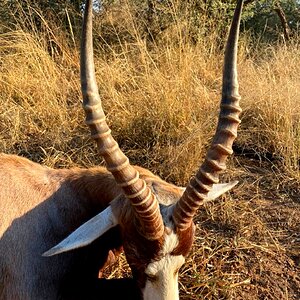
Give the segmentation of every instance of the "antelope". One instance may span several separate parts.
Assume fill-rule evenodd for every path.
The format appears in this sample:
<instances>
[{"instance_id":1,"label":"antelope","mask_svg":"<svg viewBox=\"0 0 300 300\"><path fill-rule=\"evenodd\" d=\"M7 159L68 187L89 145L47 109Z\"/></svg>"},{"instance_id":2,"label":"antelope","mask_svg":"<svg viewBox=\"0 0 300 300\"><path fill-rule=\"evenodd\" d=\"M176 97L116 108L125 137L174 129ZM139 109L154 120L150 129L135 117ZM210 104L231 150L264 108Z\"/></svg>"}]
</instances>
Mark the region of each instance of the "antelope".
<instances>
[{"instance_id":1,"label":"antelope","mask_svg":"<svg viewBox=\"0 0 300 300\"><path fill-rule=\"evenodd\" d=\"M226 169L226 158L232 154L232 144L237 135L240 112L237 73L237 48L240 22L243 0L238 0L227 42L224 61L222 95L217 129L205 159L186 187L182 188L166 182L146 169L131 164L112 136L103 111L96 81L93 54L92 31L92 0L87 0L84 13L80 63L83 106L86 113L86 122L106 164L106 168L98 167L87 169L51 169L17 156L0 154L0 212L1 216L0 231L0 300L23 299L101 299L105 298L114 299L174 300L179 299L178 274L192 246L195 230L193 219L199 207L207 202L215 199L235 186L237 181L219 184L219 173ZM123 250L131 270L133 278L109 281L98 276L103 270Z\"/></svg>"}]
</instances>

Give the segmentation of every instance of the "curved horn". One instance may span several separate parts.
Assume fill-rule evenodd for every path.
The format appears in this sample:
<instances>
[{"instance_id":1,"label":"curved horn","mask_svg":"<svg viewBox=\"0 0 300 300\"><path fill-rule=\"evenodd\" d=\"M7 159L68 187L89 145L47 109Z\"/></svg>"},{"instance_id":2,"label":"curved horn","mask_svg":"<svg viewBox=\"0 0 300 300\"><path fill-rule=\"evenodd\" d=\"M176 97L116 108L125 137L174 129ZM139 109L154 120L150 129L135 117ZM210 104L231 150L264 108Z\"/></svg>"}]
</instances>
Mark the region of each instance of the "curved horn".
<instances>
[{"instance_id":1,"label":"curved horn","mask_svg":"<svg viewBox=\"0 0 300 300\"><path fill-rule=\"evenodd\" d=\"M110 130L106 122L105 115L103 111L96 81L93 54L92 27L92 19L93 15L92 0L87 0L86 2L83 26L81 50L81 58L80 62L81 68L81 85L83 97L83 105L86 115L86 123L90 129L92 137L96 142L100 153L106 162L107 168L113 175L118 184L123 190L127 198L131 203L136 215L142 226L141 231L145 238L152 240L158 239L163 235L164 227L162 218L160 212L158 202L154 195L146 185L145 181L139 178L139 174L137 170L129 164L129 160L120 149L117 143L113 138Z\"/></svg>"},{"instance_id":2,"label":"curved horn","mask_svg":"<svg viewBox=\"0 0 300 300\"><path fill-rule=\"evenodd\" d=\"M175 205L173 213L173 219L176 226L179 230L183 230L188 227L194 216L198 207L202 204L213 185L219 181L219 173L226 168L226 158L233 153L232 146L233 142L237 135L237 129L240 122L239 116L241 112L239 104L240 97L238 92L237 69L237 54L239 29L243 0L238 0L230 30L225 52L223 72L223 81L222 94L218 124L212 143L207 153L205 160L194 177L190 181L184 193L179 201Z\"/></svg>"}]
</instances>

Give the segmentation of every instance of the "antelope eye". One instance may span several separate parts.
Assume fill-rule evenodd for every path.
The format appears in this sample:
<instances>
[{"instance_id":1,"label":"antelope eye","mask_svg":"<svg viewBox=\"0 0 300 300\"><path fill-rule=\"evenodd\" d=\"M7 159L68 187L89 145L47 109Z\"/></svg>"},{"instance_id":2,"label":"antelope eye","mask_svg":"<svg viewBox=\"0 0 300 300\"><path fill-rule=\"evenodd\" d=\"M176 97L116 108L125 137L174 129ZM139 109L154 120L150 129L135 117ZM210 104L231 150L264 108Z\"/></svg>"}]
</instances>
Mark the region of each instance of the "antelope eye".
<instances>
[{"instance_id":1,"label":"antelope eye","mask_svg":"<svg viewBox=\"0 0 300 300\"><path fill-rule=\"evenodd\" d=\"M146 274L147 280L148 280L153 283L158 281L158 276L154 275L152 275Z\"/></svg>"}]
</instances>

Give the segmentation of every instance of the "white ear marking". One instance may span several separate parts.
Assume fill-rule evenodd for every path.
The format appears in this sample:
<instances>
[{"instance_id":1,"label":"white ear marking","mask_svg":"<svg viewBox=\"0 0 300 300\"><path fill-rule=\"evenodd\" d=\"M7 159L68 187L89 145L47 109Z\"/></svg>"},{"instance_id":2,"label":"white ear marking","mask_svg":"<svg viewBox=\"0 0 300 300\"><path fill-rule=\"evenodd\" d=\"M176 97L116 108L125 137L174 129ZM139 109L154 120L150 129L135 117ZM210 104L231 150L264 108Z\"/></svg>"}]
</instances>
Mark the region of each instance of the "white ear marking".
<instances>
[{"instance_id":1,"label":"white ear marking","mask_svg":"<svg viewBox=\"0 0 300 300\"><path fill-rule=\"evenodd\" d=\"M118 221L114 214L110 206L109 206L99 214L89 220L78 228L73 232L66 238L61 242L49 250L43 253L42 255L47 257L79 248L83 247L90 244L99 237L110 229L118 225Z\"/></svg>"},{"instance_id":2,"label":"white ear marking","mask_svg":"<svg viewBox=\"0 0 300 300\"><path fill-rule=\"evenodd\" d=\"M209 191L207 196L204 200L204 203L209 202L214 200L234 187L238 182L239 181L232 181L228 183L215 184L214 183L210 192ZM179 187L182 192L184 192L186 188L184 187Z\"/></svg>"},{"instance_id":3,"label":"white ear marking","mask_svg":"<svg viewBox=\"0 0 300 300\"><path fill-rule=\"evenodd\" d=\"M216 184L214 184L211 191L208 193L207 197L204 202L206 203L207 202L214 200L220 196L234 187L238 182L239 181L232 181L228 183Z\"/></svg>"}]
</instances>

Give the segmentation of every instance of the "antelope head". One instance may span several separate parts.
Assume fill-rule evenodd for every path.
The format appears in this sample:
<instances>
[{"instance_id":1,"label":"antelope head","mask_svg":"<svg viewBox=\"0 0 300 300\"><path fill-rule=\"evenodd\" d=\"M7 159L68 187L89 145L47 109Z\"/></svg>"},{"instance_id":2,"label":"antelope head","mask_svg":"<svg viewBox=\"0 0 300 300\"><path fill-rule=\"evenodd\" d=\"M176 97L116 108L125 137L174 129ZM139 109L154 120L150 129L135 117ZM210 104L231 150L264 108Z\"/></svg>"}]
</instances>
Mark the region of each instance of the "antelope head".
<instances>
[{"instance_id":1,"label":"antelope head","mask_svg":"<svg viewBox=\"0 0 300 300\"><path fill-rule=\"evenodd\" d=\"M240 96L238 92L237 71L237 48L239 29L243 0L238 0L227 43L224 62L222 96L218 123L215 135L204 161L185 189L171 185L153 175L145 176L140 176L138 168L130 165L129 160L120 149L117 143L113 138L106 122L96 82L93 55L92 32L92 0L86 0L81 49L81 80L83 99L83 106L86 113L86 123L90 128L92 137L96 142L100 153L106 162L107 168L113 175L122 192L106 209L80 227L58 245L43 254L49 256L88 245L112 227L119 226L122 234L124 252L141 291L141 298L149 300L155 299L174 300L179 299L178 286L178 272L190 250L193 242L194 228L193 218L198 208L206 202L219 196L233 187L237 183L219 184L219 173L225 169L227 157L232 154L232 144L237 135L237 129L240 122L239 116L241 112L239 105Z\"/></svg>"}]
</instances>

